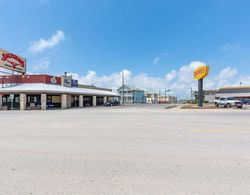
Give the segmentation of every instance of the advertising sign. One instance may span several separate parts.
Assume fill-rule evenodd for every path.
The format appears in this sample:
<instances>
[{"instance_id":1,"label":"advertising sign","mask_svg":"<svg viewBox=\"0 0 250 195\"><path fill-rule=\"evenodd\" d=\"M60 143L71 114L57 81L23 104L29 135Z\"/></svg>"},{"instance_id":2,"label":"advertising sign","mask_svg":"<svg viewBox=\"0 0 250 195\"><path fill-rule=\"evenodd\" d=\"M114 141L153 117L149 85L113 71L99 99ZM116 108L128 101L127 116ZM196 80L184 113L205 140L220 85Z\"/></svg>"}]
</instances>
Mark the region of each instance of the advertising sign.
<instances>
[{"instance_id":1,"label":"advertising sign","mask_svg":"<svg viewBox=\"0 0 250 195\"><path fill-rule=\"evenodd\" d=\"M52 77L50 80L50 81L52 84L56 84L57 82L57 81L56 77Z\"/></svg>"},{"instance_id":2,"label":"advertising sign","mask_svg":"<svg viewBox=\"0 0 250 195\"><path fill-rule=\"evenodd\" d=\"M26 59L15 54L9 52L2 49L0 49L0 67L3 68L14 71L22 73L26 73Z\"/></svg>"},{"instance_id":3,"label":"advertising sign","mask_svg":"<svg viewBox=\"0 0 250 195\"><path fill-rule=\"evenodd\" d=\"M78 80L76 80L72 79L71 82L71 86L74 87L78 87Z\"/></svg>"},{"instance_id":4,"label":"advertising sign","mask_svg":"<svg viewBox=\"0 0 250 195\"><path fill-rule=\"evenodd\" d=\"M71 84L72 76L68 76L64 75L60 78L62 78L61 83L62 81L62 86L67 87L71 87Z\"/></svg>"},{"instance_id":5,"label":"advertising sign","mask_svg":"<svg viewBox=\"0 0 250 195\"><path fill-rule=\"evenodd\" d=\"M202 66L198 67L196 70L195 68L194 74L194 78L197 80L203 79L204 78L208 75L209 71L209 66Z\"/></svg>"}]
</instances>

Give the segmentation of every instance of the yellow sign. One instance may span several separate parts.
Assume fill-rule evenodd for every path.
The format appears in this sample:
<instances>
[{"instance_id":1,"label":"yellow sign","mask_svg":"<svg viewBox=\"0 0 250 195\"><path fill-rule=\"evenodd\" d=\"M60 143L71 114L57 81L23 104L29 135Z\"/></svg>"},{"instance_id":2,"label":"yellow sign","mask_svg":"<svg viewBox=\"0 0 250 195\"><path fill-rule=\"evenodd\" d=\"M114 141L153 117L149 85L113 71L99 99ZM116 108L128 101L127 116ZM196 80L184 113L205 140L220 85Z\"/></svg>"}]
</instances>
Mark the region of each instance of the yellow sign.
<instances>
[{"instance_id":1,"label":"yellow sign","mask_svg":"<svg viewBox=\"0 0 250 195\"><path fill-rule=\"evenodd\" d=\"M194 74L194 78L197 80L203 79L204 78L208 75L209 71L209 66L202 66L198 67L196 70L195 68Z\"/></svg>"}]
</instances>

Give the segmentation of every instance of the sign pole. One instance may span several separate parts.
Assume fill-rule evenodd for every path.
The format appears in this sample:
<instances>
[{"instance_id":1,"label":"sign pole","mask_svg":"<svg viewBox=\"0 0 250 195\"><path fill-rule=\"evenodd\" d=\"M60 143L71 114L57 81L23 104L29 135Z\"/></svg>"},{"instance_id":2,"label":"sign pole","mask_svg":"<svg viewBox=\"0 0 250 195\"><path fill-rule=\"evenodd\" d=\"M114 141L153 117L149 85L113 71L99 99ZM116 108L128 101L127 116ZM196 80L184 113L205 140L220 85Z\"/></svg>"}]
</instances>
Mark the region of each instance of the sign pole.
<instances>
[{"instance_id":1,"label":"sign pole","mask_svg":"<svg viewBox=\"0 0 250 195\"><path fill-rule=\"evenodd\" d=\"M199 107L203 107L203 79L199 79L198 82L198 105Z\"/></svg>"},{"instance_id":2,"label":"sign pole","mask_svg":"<svg viewBox=\"0 0 250 195\"><path fill-rule=\"evenodd\" d=\"M208 74L209 72L209 66L200 66L194 70L194 77L197 81L198 79L198 107L203 107L203 80Z\"/></svg>"}]
</instances>

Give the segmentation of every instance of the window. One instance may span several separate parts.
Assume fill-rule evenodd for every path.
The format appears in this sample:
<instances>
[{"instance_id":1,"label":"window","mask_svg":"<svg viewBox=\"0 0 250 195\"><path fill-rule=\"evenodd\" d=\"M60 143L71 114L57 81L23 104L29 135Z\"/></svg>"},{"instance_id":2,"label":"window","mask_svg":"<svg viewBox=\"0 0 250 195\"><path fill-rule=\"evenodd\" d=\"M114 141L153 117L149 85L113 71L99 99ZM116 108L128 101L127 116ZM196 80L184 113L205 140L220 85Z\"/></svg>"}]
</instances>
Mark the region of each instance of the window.
<instances>
[{"instance_id":1,"label":"window","mask_svg":"<svg viewBox=\"0 0 250 195\"><path fill-rule=\"evenodd\" d=\"M229 97L229 98L226 99L228 100L235 100L237 99L233 97Z\"/></svg>"},{"instance_id":2,"label":"window","mask_svg":"<svg viewBox=\"0 0 250 195\"><path fill-rule=\"evenodd\" d=\"M15 102L18 103L19 103L19 97L15 97Z\"/></svg>"}]
</instances>

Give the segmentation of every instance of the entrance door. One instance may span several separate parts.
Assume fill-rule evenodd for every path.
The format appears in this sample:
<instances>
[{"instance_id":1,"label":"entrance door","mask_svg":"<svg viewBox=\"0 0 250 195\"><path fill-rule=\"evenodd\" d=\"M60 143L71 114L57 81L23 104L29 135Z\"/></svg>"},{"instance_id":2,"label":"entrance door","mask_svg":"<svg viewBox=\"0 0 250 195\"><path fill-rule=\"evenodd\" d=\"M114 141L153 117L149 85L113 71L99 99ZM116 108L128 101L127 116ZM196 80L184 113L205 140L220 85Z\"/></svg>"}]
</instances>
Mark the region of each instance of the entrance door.
<instances>
[{"instance_id":1,"label":"entrance door","mask_svg":"<svg viewBox=\"0 0 250 195\"><path fill-rule=\"evenodd\" d=\"M103 105L104 103L104 98L102 97L97 97L97 105Z\"/></svg>"},{"instance_id":2,"label":"entrance door","mask_svg":"<svg viewBox=\"0 0 250 195\"><path fill-rule=\"evenodd\" d=\"M71 107L79 107L79 96L76 96L72 95L71 102Z\"/></svg>"}]
</instances>

